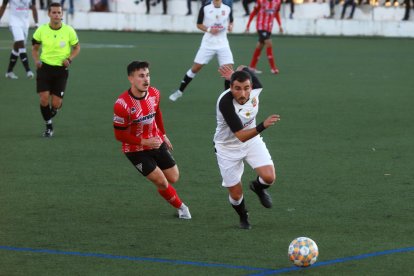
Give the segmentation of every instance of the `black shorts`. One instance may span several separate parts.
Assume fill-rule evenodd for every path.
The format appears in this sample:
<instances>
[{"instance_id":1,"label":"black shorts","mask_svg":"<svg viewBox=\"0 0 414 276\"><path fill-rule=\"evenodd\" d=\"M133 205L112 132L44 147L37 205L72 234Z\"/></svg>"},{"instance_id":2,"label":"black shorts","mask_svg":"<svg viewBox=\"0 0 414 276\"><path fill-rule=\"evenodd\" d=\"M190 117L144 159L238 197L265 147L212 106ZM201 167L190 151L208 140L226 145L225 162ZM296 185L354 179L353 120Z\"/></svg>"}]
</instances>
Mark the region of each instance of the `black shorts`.
<instances>
[{"instance_id":1,"label":"black shorts","mask_svg":"<svg viewBox=\"0 0 414 276\"><path fill-rule=\"evenodd\" d=\"M149 150L134 152L130 152L124 153L127 157L135 167L142 175L146 176L152 172L158 166L162 170L171 168L177 164L168 149L164 142L159 149Z\"/></svg>"},{"instance_id":2,"label":"black shorts","mask_svg":"<svg viewBox=\"0 0 414 276\"><path fill-rule=\"evenodd\" d=\"M272 32L268 32L263 30L258 30L257 32L259 37L258 41L264 43L264 41L270 39L271 33Z\"/></svg>"},{"instance_id":3,"label":"black shorts","mask_svg":"<svg viewBox=\"0 0 414 276\"><path fill-rule=\"evenodd\" d=\"M63 98L69 74L68 68L64 66L53 66L43 63L41 68L37 69L37 92L49 91L50 93L59 97Z\"/></svg>"}]
</instances>

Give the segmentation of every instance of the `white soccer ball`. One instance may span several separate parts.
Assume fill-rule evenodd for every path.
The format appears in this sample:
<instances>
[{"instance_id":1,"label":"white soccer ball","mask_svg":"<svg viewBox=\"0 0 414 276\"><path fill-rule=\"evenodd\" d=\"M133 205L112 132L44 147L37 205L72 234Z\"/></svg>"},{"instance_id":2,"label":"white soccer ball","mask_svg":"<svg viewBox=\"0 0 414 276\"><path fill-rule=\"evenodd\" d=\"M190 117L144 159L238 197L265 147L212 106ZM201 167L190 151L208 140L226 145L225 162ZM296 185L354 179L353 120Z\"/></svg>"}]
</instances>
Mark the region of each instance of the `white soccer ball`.
<instances>
[{"instance_id":1,"label":"white soccer ball","mask_svg":"<svg viewBox=\"0 0 414 276\"><path fill-rule=\"evenodd\" d=\"M316 243L312 239L305 237L298 237L291 242L288 249L288 254L289 258L293 263L295 265L301 267L306 267L311 265L315 263L319 254L318 247Z\"/></svg>"}]
</instances>

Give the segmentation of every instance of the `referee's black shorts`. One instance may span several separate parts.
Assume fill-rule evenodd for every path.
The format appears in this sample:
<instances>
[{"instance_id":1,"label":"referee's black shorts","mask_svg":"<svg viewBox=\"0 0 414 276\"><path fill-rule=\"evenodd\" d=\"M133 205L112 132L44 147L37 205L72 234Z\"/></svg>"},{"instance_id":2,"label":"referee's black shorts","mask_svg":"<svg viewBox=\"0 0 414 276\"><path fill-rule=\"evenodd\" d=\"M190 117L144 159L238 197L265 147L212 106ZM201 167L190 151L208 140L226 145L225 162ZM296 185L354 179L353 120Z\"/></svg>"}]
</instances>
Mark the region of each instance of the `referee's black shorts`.
<instances>
[{"instance_id":1,"label":"referee's black shorts","mask_svg":"<svg viewBox=\"0 0 414 276\"><path fill-rule=\"evenodd\" d=\"M37 69L37 93L41 92L48 91L52 94L57 96L63 98L69 74L68 68L64 66L53 66L43 63L41 67Z\"/></svg>"},{"instance_id":2,"label":"referee's black shorts","mask_svg":"<svg viewBox=\"0 0 414 276\"><path fill-rule=\"evenodd\" d=\"M163 170L171 168L176 165L175 161L164 142L158 149L141 151L135 152L126 152L125 154L127 157L135 167L142 175L146 176L156 169L157 165L161 170Z\"/></svg>"}]
</instances>

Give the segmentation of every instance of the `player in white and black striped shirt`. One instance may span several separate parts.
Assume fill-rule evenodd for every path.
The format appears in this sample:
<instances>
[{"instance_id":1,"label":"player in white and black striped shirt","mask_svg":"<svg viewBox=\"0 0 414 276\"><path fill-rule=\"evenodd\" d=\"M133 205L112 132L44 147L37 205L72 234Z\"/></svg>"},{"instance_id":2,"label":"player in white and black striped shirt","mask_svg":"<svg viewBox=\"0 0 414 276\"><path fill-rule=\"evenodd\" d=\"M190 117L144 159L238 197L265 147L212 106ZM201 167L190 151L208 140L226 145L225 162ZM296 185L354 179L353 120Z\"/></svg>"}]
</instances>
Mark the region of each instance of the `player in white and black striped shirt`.
<instances>
[{"instance_id":1,"label":"player in white and black striped shirt","mask_svg":"<svg viewBox=\"0 0 414 276\"><path fill-rule=\"evenodd\" d=\"M204 32L205 32L199 49L197 53L192 66L186 73L180 85L179 89L169 96L170 101L175 101L182 96L184 91L187 86L201 69L204 65L209 63L212 58L217 55L218 61L220 66L226 65L232 67L234 63L232 54L227 37L227 32L231 32L233 27L233 16L231 7L220 0L213 0L213 1L202 6L199 12L197 23L197 28Z\"/></svg>"},{"instance_id":2,"label":"player in white and black striped shirt","mask_svg":"<svg viewBox=\"0 0 414 276\"><path fill-rule=\"evenodd\" d=\"M214 140L216 155L221 174L223 179L222 186L227 188L229 192L229 200L232 206L238 214L240 218L240 227L244 229L250 229L251 227L248 221L248 213L245 207L241 179L244 169L244 160L257 172L257 180L251 182L250 187L258 196L263 206L270 209L272 205L272 200L266 189L275 182L276 176L274 165L272 159L268 150L260 135L260 133L280 120L280 116L275 114L271 115L258 125L256 125L256 116L258 112L259 104L259 96L263 88L256 76L245 66L241 67L235 72L229 67L221 66L219 71L223 77L230 80L230 88L222 93L219 97L216 108L217 116L217 125Z\"/></svg>"}]
</instances>

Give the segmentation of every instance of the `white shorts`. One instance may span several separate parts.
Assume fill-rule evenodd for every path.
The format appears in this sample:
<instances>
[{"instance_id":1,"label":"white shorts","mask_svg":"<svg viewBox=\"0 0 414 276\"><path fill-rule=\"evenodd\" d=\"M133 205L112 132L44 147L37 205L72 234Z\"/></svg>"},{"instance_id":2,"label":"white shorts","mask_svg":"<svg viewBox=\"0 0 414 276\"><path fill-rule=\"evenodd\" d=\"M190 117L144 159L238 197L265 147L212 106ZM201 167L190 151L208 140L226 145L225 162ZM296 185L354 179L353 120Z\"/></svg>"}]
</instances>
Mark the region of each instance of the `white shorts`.
<instances>
[{"instance_id":1,"label":"white shorts","mask_svg":"<svg viewBox=\"0 0 414 276\"><path fill-rule=\"evenodd\" d=\"M218 144L215 145L217 161L223 181L222 184L223 187L230 187L234 186L240 182L244 171L244 160L254 169L264 166L270 165L274 165L268 149L260 136L256 137L242 145L244 147L236 148L227 148Z\"/></svg>"},{"instance_id":2,"label":"white shorts","mask_svg":"<svg viewBox=\"0 0 414 276\"><path fill-rule=\"evenodd\" d=\"M9 28L13 36L14 42L19 41L24 41L25 44L28 36L28 28L17 26L9 26Z\"/></svg>"},{"instance_id":3,"label":"white shorts","mask_svg":"<svg viewBox=\"0 0 414 276\"><path fill-rule=\"evenodd\" d=\"M227 64L234 64L233 56L229 46L228 46L218 49L212 49L200 47L198 51L194 60L195 63L202 64L208 64L215 55L217 55L219 65L221 66Z\"/></svg>"}]
</instances>

